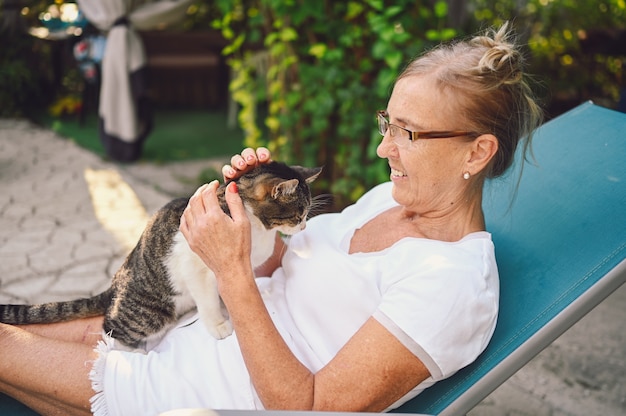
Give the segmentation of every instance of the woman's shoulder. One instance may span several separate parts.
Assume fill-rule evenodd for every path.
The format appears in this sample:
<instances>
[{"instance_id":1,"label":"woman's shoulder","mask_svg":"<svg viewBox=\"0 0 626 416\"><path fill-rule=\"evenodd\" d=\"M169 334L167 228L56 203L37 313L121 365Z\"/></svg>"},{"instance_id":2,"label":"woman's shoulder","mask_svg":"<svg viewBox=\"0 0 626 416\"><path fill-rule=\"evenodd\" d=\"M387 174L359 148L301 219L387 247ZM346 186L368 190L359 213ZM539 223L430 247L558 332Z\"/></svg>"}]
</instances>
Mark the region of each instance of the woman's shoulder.
<instances>
[{"instance_id":1,"label":"woman's shoulder","mask_svg":"<svg viewBox=\"0 0 626 416\"><path fill-rule=\"evenodd\" d=\"M390 180L377 185L368 191L362 196L361 196L357 202L357 204L369 203L369 202L382 200L386 201L391 199L391 191L393 184Z\"/></svg>"},{"instance_id":2,"label":"woman's shoulder","mask_svg":"<svg viewBox=\"0 0 626 416\"><path fill-rule=\"evenodd\" d=\"M489 232L475 232L456 242L448 242L418 238L407 238L400 241L390 248L384 255L386 281L390 284L395 284L405 280L405 284L414 284L410 282L434 279L445 286L459 284L461 288L466 285L481 284L485 279L497 281L498 273L494 246Z\"/></svg>"},{"instance_id":3,"label":"woman's shoulder","mask_svg":"<svg viewBox=\"0 0 626 416\"><path fill-rule=\"evenodd\" d=\"M380 207L386 207L388 208L397 205L391 196L392 182L384 182L372 188L363 195L353 204L345 208L344 211L350 212L356 210L361 211L368 211L374 209L380 209Z\"/></svg>"}]
</instances>

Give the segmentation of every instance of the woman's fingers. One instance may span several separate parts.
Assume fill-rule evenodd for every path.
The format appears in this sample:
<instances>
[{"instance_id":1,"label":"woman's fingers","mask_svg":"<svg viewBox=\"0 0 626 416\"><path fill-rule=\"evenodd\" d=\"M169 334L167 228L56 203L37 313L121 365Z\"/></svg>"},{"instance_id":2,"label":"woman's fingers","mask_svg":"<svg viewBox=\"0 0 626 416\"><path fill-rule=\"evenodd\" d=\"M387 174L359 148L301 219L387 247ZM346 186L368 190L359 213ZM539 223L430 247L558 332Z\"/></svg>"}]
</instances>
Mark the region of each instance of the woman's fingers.
<instances>
[{"instance_id":1,"label":"woman's fingers","mask_svg":"<svg viewBox=\"0 0 626 416\"><path fill-rule=\"evenodd\" d=\"M195 226L197 222L206 212L205 202L203 196L207 189L212 187L216 190L220 183L216 180L210 183L200 186L190 198L187 206L183 212L180 222L179 229L188 240L191 236L191 233L195 230Z\"/></svg>"},{"instance_id":2,"label":"woman's fingers","mask_svg":"<svg viewBox=\"0 0 626 416\"><path fill-rule=\"evenodd\" d=\"M250 257L250 224L241 198L238 193L237 184L232 181L228 186L226 193L226 200L230 210L230 216L224 213L219 203L217 195L218 181L214 181L199 188L190 199L181 219L179 228L187 241L191 250L199 256L205 264L217 274L227 271L232 265L232 259L244 259Z\"/></svg>"},{"instance_id":3,"label":"woman's fingers","mask_svg":"<svg viewBox=\"0 0 626 416\"><path fill-rule=\"evenodd\" d=\"M259 164L271 162L271 153L266 147L260 147L256 149L246 148L239 154L232 156L230 161L230 165L224 165L222 168L222 173L225 181L235 179L257 166Z\"/></svg>"},{"instance_id":4,"label":"woman's fingers","mask_svg":"<svg viewBox=\"0 0 626 416\"><path fill-rule=\"evenodd\" d=\"M260 163L266 163L270 161L271 161L271 154L269 150L267 148L263 147L259 147L258 149L257 147L256 154L257 158Z\"/></svg>"},{"instance_id":5,"label":"woman's fingers","mask_svg":"<svg viewBox=\"0 0 626 416\"><path fill-rule=\"evenodd\" d=\"M245 148L242 152L231 157L231 166L236 169L244 170L248 167L252 166L256 166L258 161L255 150L251 148Z\"/></svg>"},{"instance_id":6,"label":"woman's fingers","mask_svg":"<svg viewBox=\"0 0 626 416\"><path fill-rule=\"evenodd\" d=\"M219 186L219 182L215 180L199 189L198 204L199 214L224 214L220 207L217 197L217 190Z\"/></svg>"},{"instance_id":7,"label":"woman's fingers","mask_svg":"<svg viewBox=\"0 0 626 416\"><path fill-rule=\"evenodd\" d=\"M224 165L222 168L222 172L224 180L224 182L227 182L228 180L235 179L237 174L237 171L230 165Z\"/></svg>"},{"instance_id":8,"label":"woman's fingers","mask_svg":"<svg viewBox=\"0 0 626 416\"><path fill-rule=\"evenodd\" d=\"M234 222L238 222L243 221L244 225L247 221L247 217L243 203L240 196L238 192L237 184L235 182L231 182L227 187L225 195L225 198L228 205L231 216Z\"/></svg>"}]
</instances>

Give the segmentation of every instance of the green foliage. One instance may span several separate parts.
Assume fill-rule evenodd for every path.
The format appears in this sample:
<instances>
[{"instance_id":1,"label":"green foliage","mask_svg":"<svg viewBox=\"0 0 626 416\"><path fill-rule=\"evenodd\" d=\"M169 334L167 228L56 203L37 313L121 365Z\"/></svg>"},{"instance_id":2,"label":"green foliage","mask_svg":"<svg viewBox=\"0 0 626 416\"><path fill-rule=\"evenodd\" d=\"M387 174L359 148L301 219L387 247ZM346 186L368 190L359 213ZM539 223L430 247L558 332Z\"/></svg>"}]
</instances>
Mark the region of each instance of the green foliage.
<instances>
[{"instance_id":1,"label":"green foliage","mask_svg":"<svg viewBox=\"0 0 626 416\"><path fill-rule=\"evenodd\" d=\"M40 41L26 33L26 28L37 23L37 10L42 10L47 1L41 0L24 0L17 2L8 2L0 0L0 34L2 41L0 48L0 117L19 117L30 116L43 106L49 104L50 98L54 94L51 90L52 72L49 68L50 56L50 45ZM11 7L18 5L24 8L18 9Z\"/></svg>"},{"instance_id":2,"label":"green foliage","mask_svg":"<svg viewBox=\"0 0 626 416\"><path fill-rule=\"evenodd\" d=\"M474 18L478 21L486 22L490 24L498 24L505 20L513 20L517 29L521 31L528 43L531 60L531 72L537 74L545 84L553 116L564 110L585 100L591 99L608 107L614 107L618 100L623 71L624 56L614 56L598 53L585 53L581 48L581 43L593 29L626 29L626 0L598 0L590 1L568 0L527 0L523 2L516 0L472 0Z\"/></svg>"},{"instance_id":3,"label":"green foliage","mask_svg":"<svg viewBox=\"0 0 626 416\"><path fill-rule=\"evenodd\" d=\"M224 17L213 22L230 44L224 51L236 76L231 81L231 94L240 106L239 122L246 133L246 145L254 147L261 145L268 146L277 159L309 165L324 165L323 178L316 182L317 187L334 195L337 208L355 200L372 186L388 178L388 166L376 157L376 148L381 138L375 130L375 110L385 108L394 80L409 60L434 43L454 37L458 33L447 25L447 3L409 0L386 1L380 0L353 0L344 2L291 0L265 0L243 1L222 0L215 3Z\"/></svg>"},{"instance_id":4,"label":"green foliage","mask_svg":"<svg viewBox=\"0 0 626 416\"><path fill-rule=\"evenodd\" d=\"M24 55L31 55L32 41L24 36L12 37L11 41L3 46L0 51L0 104L0 117L5 117L24 116L28 109L32 108L42 101L41 81L38 71L30 65Z\"/></svg>"}]
</instances>

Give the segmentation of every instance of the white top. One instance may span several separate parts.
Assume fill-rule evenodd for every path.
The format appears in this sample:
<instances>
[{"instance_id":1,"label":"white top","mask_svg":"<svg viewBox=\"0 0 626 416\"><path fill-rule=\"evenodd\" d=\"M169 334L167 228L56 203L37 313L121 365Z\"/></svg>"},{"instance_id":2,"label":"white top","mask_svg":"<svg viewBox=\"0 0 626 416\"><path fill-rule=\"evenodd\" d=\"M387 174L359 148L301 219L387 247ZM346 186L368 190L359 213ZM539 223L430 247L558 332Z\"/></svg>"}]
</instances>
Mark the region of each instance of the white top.
<instances>
[{"instance_id":1,"label":"white top","mask_svg":"<svg viewBox=\"0 0 626 416\"><path fill-rule=\"evenodd\" d=\"M311 371L316 372L329 362L339 350L369 317L373 316L393 334L426 365L432 375L390 408L397 407L435 382L451 375L474 360L485 348L494 331L498 312L499 282L491 235L486 232L473 233L454 243L407 237L381 252L348 254L350 239L355 231L378 214L397 205L391 196L391 182L376 187L341 213L320 215L309 221L306 230L292 237L281 267L269 278L257 278L257 283L272 319L292 351ZM92 371L92 380L95 391L92 410L97 415L123 415L156 414L170 409L197 407L217 409L262 409L253 388L234 335L219 341L211 337L200 323L190 320L168 333L164 340L147 354L116 351L109 340L98 348L101 354Z\"/></svg>"}]
</instances>

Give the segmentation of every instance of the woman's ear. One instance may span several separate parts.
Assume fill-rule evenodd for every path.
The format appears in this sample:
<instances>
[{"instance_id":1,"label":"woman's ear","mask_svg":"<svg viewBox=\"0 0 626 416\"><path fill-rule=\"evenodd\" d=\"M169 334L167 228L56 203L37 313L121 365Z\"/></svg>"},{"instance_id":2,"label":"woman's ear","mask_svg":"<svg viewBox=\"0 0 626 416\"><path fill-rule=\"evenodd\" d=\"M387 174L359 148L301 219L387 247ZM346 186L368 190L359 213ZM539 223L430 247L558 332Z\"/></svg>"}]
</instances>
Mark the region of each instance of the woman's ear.
<instances>
[{"instance_id":1,"label":"woman's ear","mask_svg":"<svg viewBox=\"0 0 626 416\"><path fill-rule=\"evenodd\" d=\"M498 139L492 134L483 134L472 141L471 148L466 165L465 171L470 173L472 176L476 175L485 169L489 164L497 152L499 147Z\"/></svg>"}]
</instances>

